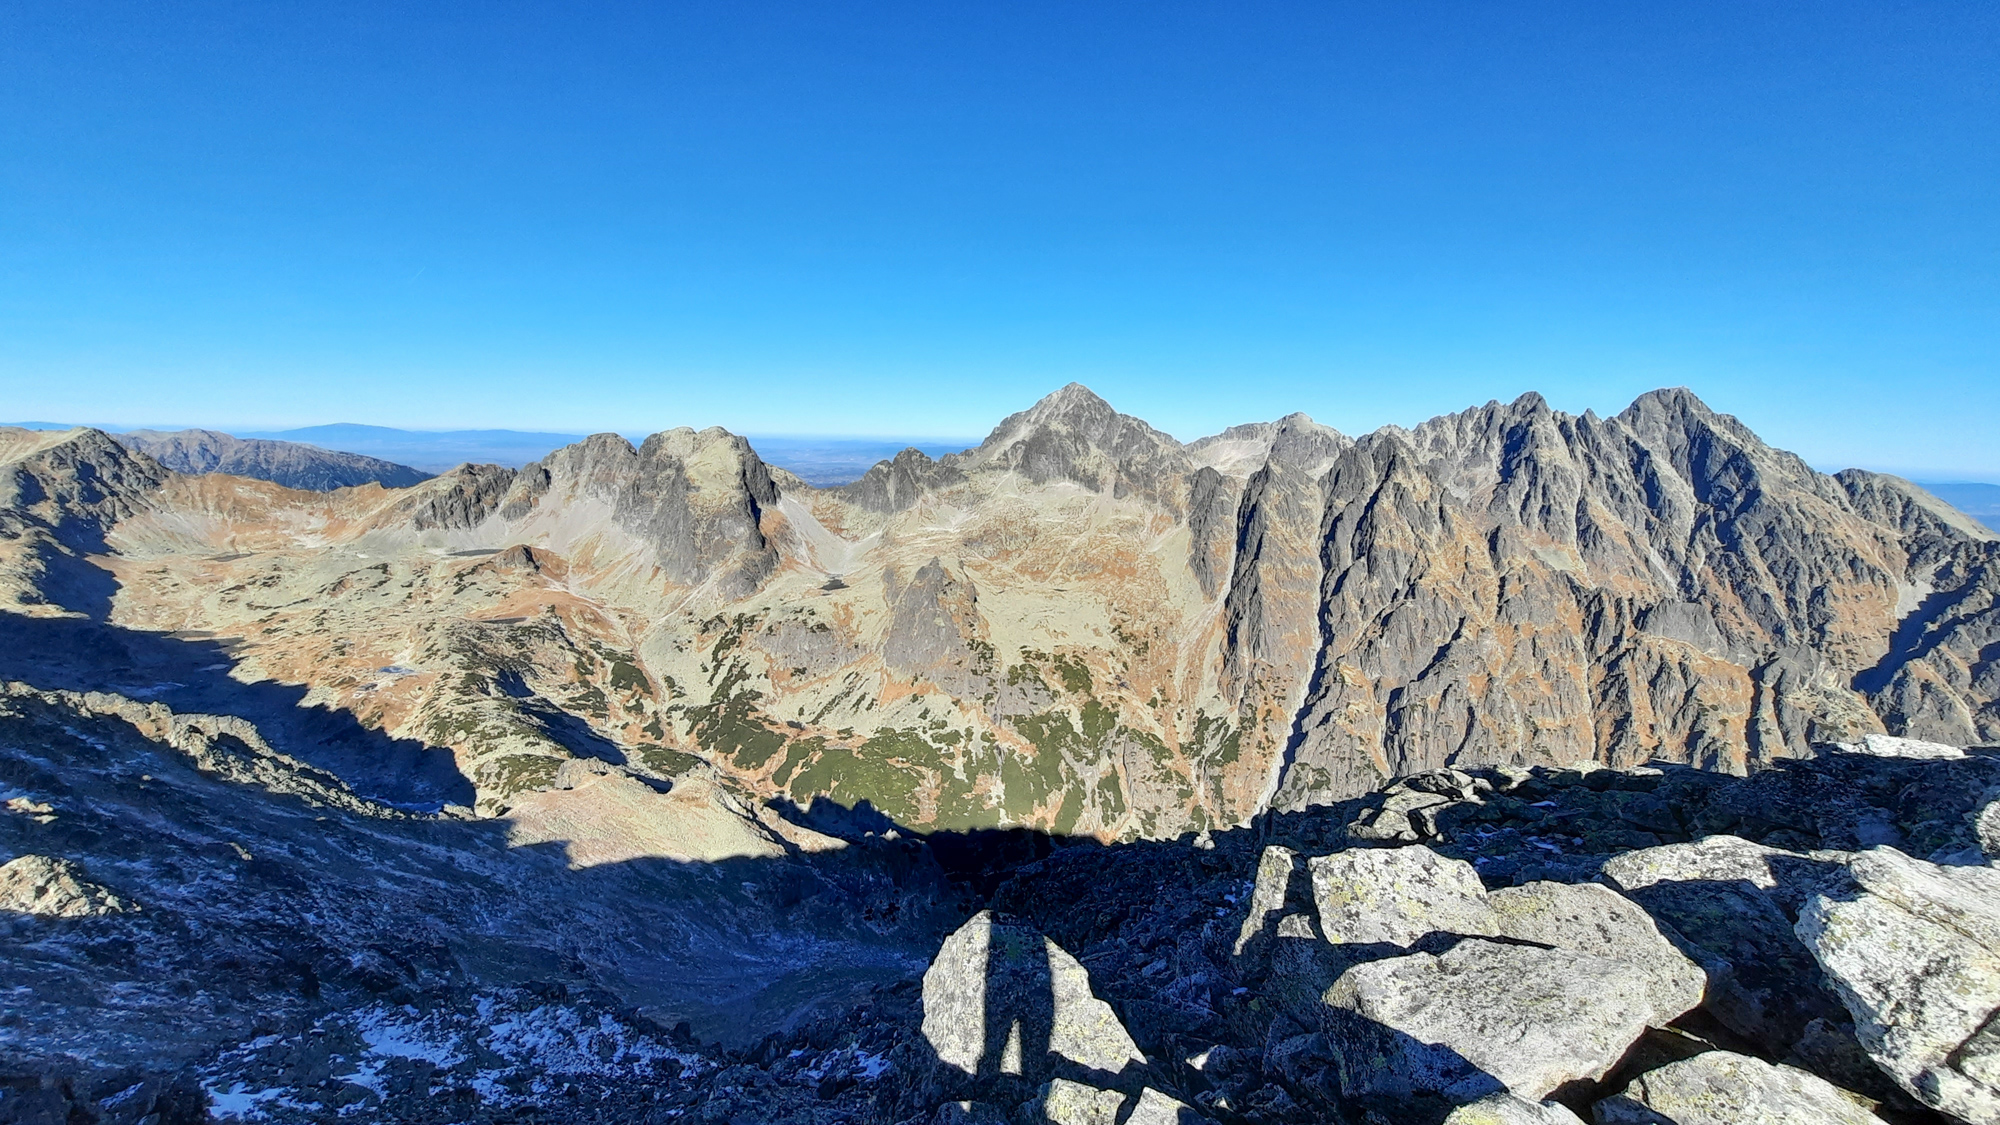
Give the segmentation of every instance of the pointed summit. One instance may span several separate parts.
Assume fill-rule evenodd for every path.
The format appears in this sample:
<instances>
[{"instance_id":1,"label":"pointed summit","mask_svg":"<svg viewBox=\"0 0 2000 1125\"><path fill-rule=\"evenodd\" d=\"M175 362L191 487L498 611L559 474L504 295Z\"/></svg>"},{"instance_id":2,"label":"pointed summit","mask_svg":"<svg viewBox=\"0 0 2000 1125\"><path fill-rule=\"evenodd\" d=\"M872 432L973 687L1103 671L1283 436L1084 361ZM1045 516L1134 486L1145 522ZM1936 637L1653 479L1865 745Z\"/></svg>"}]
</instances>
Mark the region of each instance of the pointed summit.
<instances>
[{"instance_id":1,"label":"pointed summit","mask_svg":"<svg viewBox=\"0 0 2000 1125\"><path fill-rule=\"evenodd\" d=\"M1027 410L1007 417L977 449L945 459L967 469L1003 467L1041 485L1062 479L1112 496L1142 495L1180 512L1180 479L1193 465L1177 441L1139 419L1116 411L1110 404L1083 385L1074 381L1040 400Z\"/></svg>"},{"instance_id":2,"label":"pointed summit","mask_svg":"<svg viewBox=\"0 0 2000 1125\"><path fill-rule=\"evenodd\" d=\"M1074 426L1099 425L1122 416L1105 400L1080 382L1072 382L1037 401L1026 413L1026 418L1037 424L1059 423Z\"/></svg>"}]
</instances>

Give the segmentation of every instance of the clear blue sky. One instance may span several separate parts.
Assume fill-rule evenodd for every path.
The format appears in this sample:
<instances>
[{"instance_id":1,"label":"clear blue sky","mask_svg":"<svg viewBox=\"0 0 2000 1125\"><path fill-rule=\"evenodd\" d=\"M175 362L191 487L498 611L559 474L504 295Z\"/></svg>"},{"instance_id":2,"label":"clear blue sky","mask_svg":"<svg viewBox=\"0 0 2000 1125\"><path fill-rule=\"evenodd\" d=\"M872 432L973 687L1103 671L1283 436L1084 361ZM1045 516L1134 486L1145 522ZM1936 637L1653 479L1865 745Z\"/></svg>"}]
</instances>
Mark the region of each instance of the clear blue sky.
<instances>
[{"instance_id":1,"label":"clear blue sky","mask_svg":"<svg viewBox=\"0 0 2000 1125\"><path fill-rule=\"evenodd\" d=\"M2000 479L2000 4L1962 3L1032 3L116 3L0 5L0 416L266 428L343 420L414 427L637 431L690 422L764 433L969 435L1072 378L1182 438L1299 409L1352 432L1540 389L1560 408L1614 410L1648 387L1682 383L1817 463Z\"/></svg>"}]
</instances>

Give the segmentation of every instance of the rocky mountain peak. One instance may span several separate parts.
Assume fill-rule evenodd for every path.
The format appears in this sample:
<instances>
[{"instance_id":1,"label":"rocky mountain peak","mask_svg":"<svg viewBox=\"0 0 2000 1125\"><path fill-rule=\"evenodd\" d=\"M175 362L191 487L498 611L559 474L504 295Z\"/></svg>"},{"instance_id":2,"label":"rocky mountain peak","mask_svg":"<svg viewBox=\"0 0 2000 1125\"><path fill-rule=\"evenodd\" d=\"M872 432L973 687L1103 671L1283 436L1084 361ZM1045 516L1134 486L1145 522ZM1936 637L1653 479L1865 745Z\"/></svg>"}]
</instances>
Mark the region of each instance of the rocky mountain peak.
<instances>
[{"instance_id":1,"label":"rocky mountain peak","mask_svg":"<svg viewBox=\"0 0 2000 1125\"><path fill-rule=\"evenodd\" d=\"M1074 381L1036 401L1027 413L1030 419L1040 424L1059 423L1073 426L1105 423L1117 416L1117 412L1107 401L1080 382Z\"/></svg>"},{"instance_id":2,"label":"rocky mountain peak","mask_svg":"<svg viewBox=\"0 0 2000 1125\"><path fill-rule=\"evenodd\" d=\"M1182 515L1184 477L1195 466L1178 442L1138 418L1115 411L1107 402L1079 383L1073 383L1041 399L1034 407L1006 418L978 448L945 460L968 471L991 467L1014 471L1037 484L1065 481L1120 498L1134 494Z\"/></svg>"}]
</instances>

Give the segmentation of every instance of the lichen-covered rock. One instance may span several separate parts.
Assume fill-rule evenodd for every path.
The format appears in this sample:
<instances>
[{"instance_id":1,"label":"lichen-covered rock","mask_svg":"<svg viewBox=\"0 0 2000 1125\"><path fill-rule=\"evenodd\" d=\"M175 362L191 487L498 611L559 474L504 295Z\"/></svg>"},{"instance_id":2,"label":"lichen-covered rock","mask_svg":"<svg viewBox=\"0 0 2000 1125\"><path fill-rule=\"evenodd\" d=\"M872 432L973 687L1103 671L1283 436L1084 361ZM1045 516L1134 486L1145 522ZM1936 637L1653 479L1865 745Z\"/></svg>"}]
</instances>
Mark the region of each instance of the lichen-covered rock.
<instances>
[{"instance_id":1,"label":"lichen-covered rock","mask_svg":"<svg viewBox=\"0 0 2000 1125\"><path fill-rule=\"evenodd\" d=\"M1879 1121L1861 1102L1820 1078L1799 1069L1725 1051L1711 1051L1646 1072L1634 1079L1621 1093L1592 1107L1597 1125L1876 1125Z\"/></svg>"},{"instance_id":2,"label":"lichen-covered rock","mask_svg":"<svg viewBox=\"0 0 2000 1125\"><path fill-rule=\"evenodd\" d=\"M1793 854L1724 833L1688 843L1667 845L1631 851L1611 857L1604 865L1601 873L1616 888L1627 893L1665 882L1743 882L1765 890L1778 884L1770 863L1772 858Z\"/></svg>"},{"instance_id":3,"label":"lichen-covered rock","mask_svg":"<svg viewBox=\"0 0 2000 1125\"><path fill-rule=\"evenodd\" d=\"M1468 938L1441 955L1415 954L1368 963L1348 970L1327 992L1329 1032L1341 1057L1340 1085L1347 1097L1394 1098L1427 1093L1467 1102L1503 1088L1536 1100L1570 1081L1603 1077L1648 1026L1663 1024L1681 1013L1657 1007L1652 983L1643 969L1592 954Z\"/></svg>"},{"instance_id":4,"label":"lichen-covered rock","mask_svg":"<svg viewBox=\"0 0 2000 1125\"><path fill-rule=\"evenodd\" d=\"M44 917L78 918L137 912L139 906L105 887L89 881L82 867L67 859L37 855L25 855L0 865L0 909Z\"/></svg>"},{"instance_id":5,"label":"lichen-covered rock","mask_svg":"<svg viewBox=\"0 0 2000 1125\"><path fill-rule=\"evenodd\" d=\"M1145 1060L1112 1008L1093 994L1088 973L1068 952L1030 926L996 920L990 911L981 911L948 937L924 975L922 1033L941 1062L970 1076L1011 1075L1033 1082L1063 1061L1091 1072L1114 1074Z\"/></svg>"},{"instance_id":6,"label":"lichen-covered rock","mask_svg":"<svg viewBox=\"0 0 2000 1125\"><path fill-rule=\"evenodd\" d=\"M1118 1114L1127 1096L1115 1090L1100 1089L1078 1082L1058 1078L1049 1082L1038 1097L1023 1108L1021 1119L1028 1122L1046 1122L1050 1125L1118 1125Z\"/></svg>"},{"instance_id":7,"label":"lichen-covered rock","mask_svg":"<svg viewBox=\"0 0 2000 1125\"><path fill-rule=\"evenodd\" d=\"M1564 1105L1550 1101L1532 1101L1502 1090L1455 1109L1445 1119L1443 1125L1583 1125L1582 1121Z\"/></svg>"},{"instance_id":8,"label":"lichen-covered rock","mask_svg":"<svg viewBox=\"0 0 2000 1125\"><path fill-rule=\"evenodd\" d=\"M1123 1125L1198 1125L1200 1120L1187 1105L1150 1087L1142 1088L1138 1101Z\"/></svg>"},{"instance_id":9,"label":"lichen-covered rock","mask_svg":"<svg viewBox=\"0 0 2000 1125\"><path fill-rule=\"evenodd\" d=\"M1321 929L1326 940L1335 944L1379 943L1407 947L1430 932L1485 936L1494 933L1484 887L1474 866L1461 860L1447 859L1421 844L1395 848L1355 848L1310 860L1309 865Z\"/></svg>"},{"instance_id":10,"label":"lichen-covered rock","mask_svg":"<svg viewBox=\"0 0 2000 1125\"><path fill-rule=\"evenodd\" d=\"M1856 857L1850 868L1863 891L1849 900L1817 896L1802 914L1797 929L1852 1014L1859 1042L1884 1070L1917 1100L1968 1122L2000 1122L2000 1031L1990 1020L2000 1003L2000 872L1984 867L1942 868L1881 847Z\"/></svg>"},{"instance_id":11,"label":"lichen-covered rock","mask_svg":"<svg viewBox=\"0 0 2000 1125\"><path fill-rule=\"evenodd\" d=\"M1075 1081L1057 1078L1046 1084L1031 1101L1023 1105L1016 1119L1023 1125L1193 1125L1201 1121L1185 1104L1150 1087L1142 1088L1128 1116L1121 1119L1120 1113L1129 1097L1120 1091L1103 1089Z\"/></svg>"},{"instance_id":12,"label":"lichen-covered rock","mask_svg":"<svg viewBox=\"0 0 2000 1125\"><path fill-rule=\"evenodd\" d=\"M1493 892L1486 900L1493 919L1492 933L1505 937L1603 957L1622 964L1645 979L1653 1008L1672 1018L1700 1004L1706 984L1705 973L1666 938L1650 916L1637 905L1602 885L1537 882Z\"/></svg>"},{"instance_id":13,"label":"lichen-covered rock","mask_svg":"<svg viewBox=\"0 0 2000 1125\"><path fill-rule=\"evenodd\" d=\"M2000 862L2000 786L1988 791L1981 806L1972 816L1972 824L1981 851L1989 863Z\"/></svg>"}]
</instances>

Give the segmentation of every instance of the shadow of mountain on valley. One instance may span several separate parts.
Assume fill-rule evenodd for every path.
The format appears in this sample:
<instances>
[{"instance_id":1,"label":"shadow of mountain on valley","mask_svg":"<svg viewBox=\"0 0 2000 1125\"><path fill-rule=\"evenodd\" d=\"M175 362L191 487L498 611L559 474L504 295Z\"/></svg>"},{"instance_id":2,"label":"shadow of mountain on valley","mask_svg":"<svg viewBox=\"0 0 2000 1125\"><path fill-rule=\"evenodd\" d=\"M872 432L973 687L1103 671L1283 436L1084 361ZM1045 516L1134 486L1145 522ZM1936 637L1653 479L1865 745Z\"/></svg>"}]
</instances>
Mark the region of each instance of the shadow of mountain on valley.
<instances>
[{"instance_id":1,"label":"shadow of mountain on valley","mask_svg":"<svg viewBox=\"0 0 2000 1125\"><path fill-rule=\"evenodd\" d=\"M80 692L109 691L144 702L159 701L182 713L232 715L253 723L275 749L340 777L359 794L401 806L471 805L475 788L457 769L452 752L366 727L347 711L305 703L308 688L267 680L245 683L229 675L236 663L226 642L205 638L190 639L132 629L91 618L39 617L0 611L0 680L17 680L39 688Z\"/></svg>"}]
</instances>

